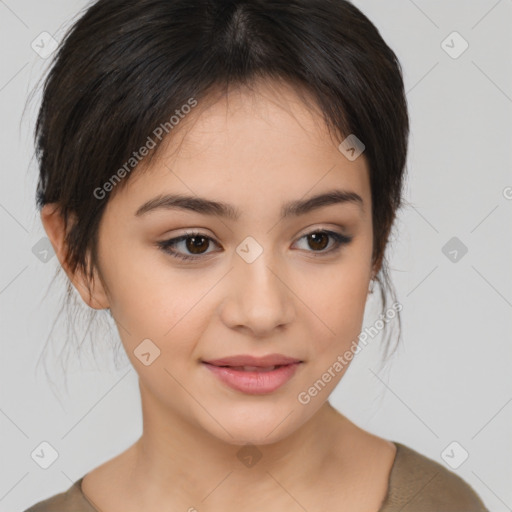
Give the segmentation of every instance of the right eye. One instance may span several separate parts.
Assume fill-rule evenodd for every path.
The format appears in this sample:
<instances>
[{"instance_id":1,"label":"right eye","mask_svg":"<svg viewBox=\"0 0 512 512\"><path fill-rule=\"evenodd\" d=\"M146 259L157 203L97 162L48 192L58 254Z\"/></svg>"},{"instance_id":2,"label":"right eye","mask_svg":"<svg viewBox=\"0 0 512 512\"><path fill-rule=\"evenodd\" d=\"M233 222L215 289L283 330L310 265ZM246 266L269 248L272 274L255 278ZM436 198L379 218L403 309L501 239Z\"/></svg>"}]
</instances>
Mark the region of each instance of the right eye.
<instances>
[{"instance_id":1,"label":"right eye","mask_svg":"<svg viewBox=\"0 0 512 512\"><path fill-rule=\"evenodd\" d=\"M157 244L160 249L171 256L180 260L196 260L201 259L204 254L209 254L203 250L209 245L209 242L213 242L218 245L211 237L199 232L188 232L178 237L158 242ZM184 244L183 248L191 252L193 254L187 254L175 249L180 244Z\"/></svg>"}]
</instances>

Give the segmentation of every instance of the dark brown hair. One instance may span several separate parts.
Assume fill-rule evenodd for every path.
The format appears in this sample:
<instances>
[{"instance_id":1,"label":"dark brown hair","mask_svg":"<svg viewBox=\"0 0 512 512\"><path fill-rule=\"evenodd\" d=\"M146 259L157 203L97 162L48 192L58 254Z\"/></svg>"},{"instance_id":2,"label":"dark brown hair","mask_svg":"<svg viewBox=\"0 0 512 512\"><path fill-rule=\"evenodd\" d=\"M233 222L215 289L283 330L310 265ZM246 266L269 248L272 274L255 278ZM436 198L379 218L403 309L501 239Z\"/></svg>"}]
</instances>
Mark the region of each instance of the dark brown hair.
<instances>
[{"instance_id":1,"label":"dark brown hair","mask_svg":"<svg viewBox=\"0 0 512 512\"><path fill-rule=\"evenodd\" d=\"M334 138L339 142L353 133L365 144L364 154L369 166L373 216L373 263L379 270L377 275L383 307L387 306L385 287L391 288L385 251L397 210L401 205L402 185L407 153L409 122L401 68L398 59L366 16L347 0L101 0L89 6L67 33L54 59L44 82L43 97L35 128L36 150L40 173L37 189L37 208L49 203L57 203L69 229L66 240L68 248L67 263L72 271L81 268L88 277L97 263L96 255L98 226L109 198L123 187L140 166L122 174L123 178L104 199L99 199L96 190L110 180L151 137L155 144L143 164L148 164L162 145L154 133L193 98L200 104L210 101L215 91L227 92L228 87L249 86L258 79L286 82L313 99ZM72 287L68 282L68 299Z\"/></svg>"}]
</instances>

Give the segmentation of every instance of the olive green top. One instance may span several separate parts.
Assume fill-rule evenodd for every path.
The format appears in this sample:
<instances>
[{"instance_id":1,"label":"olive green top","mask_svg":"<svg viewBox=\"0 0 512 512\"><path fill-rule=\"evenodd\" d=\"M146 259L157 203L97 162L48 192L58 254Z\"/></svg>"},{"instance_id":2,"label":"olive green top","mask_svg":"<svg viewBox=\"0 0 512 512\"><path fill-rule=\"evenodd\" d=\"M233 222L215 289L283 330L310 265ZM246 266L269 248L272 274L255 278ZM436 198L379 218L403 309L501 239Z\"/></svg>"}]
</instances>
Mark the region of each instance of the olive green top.
<instances>
[{"instance_id":1,"label":"olive green top","mask_svg":"<svg viewBox=\"0 0 512 512\"><path fill-rule=\"evenodd\" d=\"M378 512L489 512L473 488L459 476L433 460L400 443L393 441L397 448L395 458L391 469L387 494ZM39 502L24 512L109 512L97 510L80 489L83 476L70 487L66 491Z\"/></svg>"}]
</instances>

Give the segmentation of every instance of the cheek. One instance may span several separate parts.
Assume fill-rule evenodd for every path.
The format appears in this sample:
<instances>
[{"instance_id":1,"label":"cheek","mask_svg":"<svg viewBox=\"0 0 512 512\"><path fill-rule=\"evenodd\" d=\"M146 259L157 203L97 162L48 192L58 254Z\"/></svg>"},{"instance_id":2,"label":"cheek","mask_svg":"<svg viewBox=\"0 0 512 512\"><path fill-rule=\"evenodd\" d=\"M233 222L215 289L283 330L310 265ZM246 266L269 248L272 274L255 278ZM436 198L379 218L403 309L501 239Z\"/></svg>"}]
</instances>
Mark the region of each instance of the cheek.
<instances>
[{"instance_id":1,"label":"cheek","mask_svg":"<svg viewBox=\"0 0 512 512\"><path fill-rule=\"evenodd\" d=\"M351 363L357 348L358 338L361 331L368 287L365 272L358 273L339 273L325 285L324 294L313 295L312 300L315 304L315 308L320 319L314 319L314 332L310 335L313 341L311 345L309 369L302 386L303 394L298 397L300 403L307 403L311 400L315 401L324 399L332 392L348 369ZM305 397L308 401L302 402Z\"/></svg>"},{"instance_id":2,"label":"cheek","mask_svg":"<svg viewBox=\"0 0 512 512\"><path fill-rule=\"evenodd\" d=\"M318 357L325 353L328 358L334 353L345 351L358 336L361 331L368 294L368 266L361 263L364 258L358 260L355 256L352 262L348 260L338 266L334 267L326 279L324 274L322 279L312 280L311 276L304 278L301 295L307 298L304 302L308 307L305 314L309 315L309 324L314 327L314 348Z\"/></svg>"},{"instance_id":3,"label":"cheek","mask_svg":"<svg viewBox=\"0 0 512 512\"><path fill-rule=\"evenodd\" d=\"M193 341L200 335L205 320L207 316L204 311L204 297L214 284L213 278L201 278L185 270L172 270L170 265L165 265L165 259L154 250L156 256L145 250L129 252L127 248L118 252L116 259L105 253L105 277L108 283L110 307L112 314L119 326L119 331L127 350L132 350L145 338L151 339L160 349L162 353L172 347L173 353L177 355L193 348Z\"/></svg>"}]
</instances>

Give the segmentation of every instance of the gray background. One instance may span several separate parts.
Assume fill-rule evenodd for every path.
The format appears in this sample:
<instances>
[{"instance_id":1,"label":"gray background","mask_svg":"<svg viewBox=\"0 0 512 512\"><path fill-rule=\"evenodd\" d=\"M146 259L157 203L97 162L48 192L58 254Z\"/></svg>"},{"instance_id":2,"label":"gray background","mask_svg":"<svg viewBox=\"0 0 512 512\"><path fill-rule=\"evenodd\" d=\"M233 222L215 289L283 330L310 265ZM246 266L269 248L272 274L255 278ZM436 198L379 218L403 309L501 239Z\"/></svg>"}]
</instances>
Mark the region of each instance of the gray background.
<instances>
[{"instance_id":1,"label":"gray background","mask_svg":"<svg viewBox=\"0 0 512 512\"><path fill-rule=\"evenodd\" d=\"M512 511L512 384L509 371L512 360L512 190L511 153L512 75L511 42L512 0L470 1L371 0L353 2L372 20L403 65L411 122L410 148L405 199L409 202L400 213L388 255L399 302L403 303L403 338L397 354L380 372L381 336L375 337L359 354L331 397L331 403L363 428L388 439L399 441L449 467L441 455L453 441L459 443L450 454L455 461L465 449L470 457L454 471L472 485L492 512ZM0 427L1 452L0 511L17 511L63 490L94 467L118 454L139 437L142 427L136 374L122 351L114 362L111 343L100 334L95 335L97 367L85 344L81 360L71 351L66 365L69 379L65 388L58 356L67 341L65 327L57 325L51 337L47 375L39 357L58 313L64 281L47 291L58 262L54 256L45 263L36 249L45 234L34 205L36 171L31 136L39 95L24 109L27 98L49 61L40 57L30 45L44 31L59 40L85 1L0 0L0 104L2 113L0 219L3 245L0 275L1 346ZM56 449L59 458L47 469L42 469L30 456L45 440ZM443 42L455 30L470 44L457 59L449 55ZM442 249L455 236L469 251L456 261ZM363 326L372 325L380 312L375 299L370 299ZM452 36L447 40L452 52L462 47Z\"/></svg>"}]
</instances>

